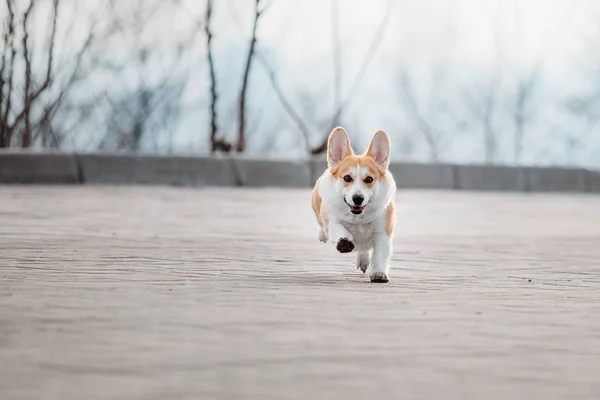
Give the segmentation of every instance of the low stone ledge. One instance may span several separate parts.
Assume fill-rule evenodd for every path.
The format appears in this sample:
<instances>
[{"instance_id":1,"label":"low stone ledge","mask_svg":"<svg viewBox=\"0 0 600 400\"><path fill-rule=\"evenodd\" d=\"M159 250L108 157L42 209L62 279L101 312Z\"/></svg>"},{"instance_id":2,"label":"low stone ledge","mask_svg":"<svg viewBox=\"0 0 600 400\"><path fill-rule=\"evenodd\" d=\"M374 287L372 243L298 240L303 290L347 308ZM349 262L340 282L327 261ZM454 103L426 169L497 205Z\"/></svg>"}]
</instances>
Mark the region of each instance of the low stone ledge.
<instances>
[{"instance_id":1,"label":"low stone ledge","mask_svg":"<svg viewBox=\"0 0 600 400\"><path fill-rule=\"evenodd\" d=\"M4 151L0 153L0 183L21 184L67 184L78 183L80 179L77 162L74 156L66 153L17 151Z\"/></svg>"},{"instance_id":2,"label":"low stone ledge","mask_svg":"<svg viewBox=\"0 0 600 400\"><path fill-rule=\"evenodd\" d=\"M115 185L136 184L191 186L301 187L311 187L327 167L326 160L319 158L304 160L289 160L264 157L230 156L166 156L106 153L78 154L9 150L0 152L0 183L64 184L71 183L107 184ZM549 167L519 167L501 166L436 164L393 162L389 167L400 189L449 189L503 191L566 192L600 192L600 172L576 169Z\"/></svg>"},{"instance_id":3,"label":"low stone ledge","mask_svg":"<svg viewBox=\"0 0 600 400\"><path fill-rule=\"evenodd\" d=\"M434 189L453 189L455 186L454 170L452 165L446 164L430 164L408 163L392 163L389 168L395 179L398 188Z\"/></svg>"},{"instance_id":4,"label":"low stone ledge","mask_svg":"<svg viewBox=\"0 0 600 400\"><path fill-rule=\"evenodd\" d=\"M256 187L266 187L270 186L281 187L305 188L311 186L311 168L307 161L297 161L270 159L264 159L241 157L232 157L230 159L233 165L236 181L239 186Z\"/></svg>"},{"instance_id":5,"label":"low stone ledge","mask_svg":"<svg viewBox=\"0 0 600 400\"><path fill-rule=\"evenodd\" d=\"M139 156L135 155L102 154L85 154L77 157L82 171L84 183L107 184L143 184L189 186L235 186L236 182L231 162L227 158L204 157Z\"/></svg>"},{"instance_id":6,"label":"low stone ledge","mask_svg":"<svg viewBox=\"0 0 600 400\"><path fill-rule=\"evenodd\" d=\"M534 192L587 192L587 179L588 171L581 169L572 169L552 167L528 167L524 168L528 177L528 190Z\"/></svg>"},{"instance_id":7,"label":"low stone ledge","mask_svg":"<svg viewBox=\"0 0 600 400\"><path fill-rule=\"evenodd\" d=\"M528 188L528 177L526 171L518 167L501 166L479 165L456 165L455 188L463 190L490 191L526 191Z\"/></svg>"},{"instance_id":8,"label":"low stone ledge","mask_svg":"<svg viewBox=\"0 0 600 400\"><path fill-rule=\"evenodd\" d=\"M596 193L600 193L600 172L589 171L588 173L587 182L587 186L588 192Z\"/></svg>"}]
</instances>

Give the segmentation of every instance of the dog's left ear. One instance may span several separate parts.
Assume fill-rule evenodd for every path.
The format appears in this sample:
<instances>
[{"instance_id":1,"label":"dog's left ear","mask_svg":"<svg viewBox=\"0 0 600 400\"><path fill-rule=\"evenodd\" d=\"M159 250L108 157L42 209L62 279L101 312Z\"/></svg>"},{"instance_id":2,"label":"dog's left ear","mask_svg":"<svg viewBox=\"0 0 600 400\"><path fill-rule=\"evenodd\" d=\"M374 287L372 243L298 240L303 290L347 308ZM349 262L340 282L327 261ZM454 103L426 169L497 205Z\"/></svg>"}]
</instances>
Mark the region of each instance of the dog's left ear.
<instances>
[{"instance_id":1,"label":"dog's left ear","mask_svg":"<svg viewBox=\"0 0 600 400\"><path fill-rule=\"evenodd\" d=\"M390 159L390 141L388 136L386 132L382 130L378 130L374 135L372 139L368 149L365 155L372 157L382 168L386 169L389 167Z\"/></svg>"}]
</instances>

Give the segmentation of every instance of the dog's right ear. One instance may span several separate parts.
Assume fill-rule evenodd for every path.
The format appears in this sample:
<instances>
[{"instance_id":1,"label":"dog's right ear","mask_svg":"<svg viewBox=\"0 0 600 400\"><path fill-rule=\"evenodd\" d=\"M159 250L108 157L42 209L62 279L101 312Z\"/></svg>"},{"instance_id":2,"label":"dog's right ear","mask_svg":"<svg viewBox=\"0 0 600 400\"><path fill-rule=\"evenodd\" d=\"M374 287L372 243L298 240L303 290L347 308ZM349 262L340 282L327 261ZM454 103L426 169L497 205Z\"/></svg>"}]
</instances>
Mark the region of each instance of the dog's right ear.
<instances>
[{"instance_id":1,"label":"dog's right ear","mask_svg":"<svg viewBox=\"0 0 600 400\"><path fill-rule=\"evenodd\" d=\"M329 168L333 167L343 160L346 156L354 154L353 153L348 135L346 131L341 127L335 127L331 133L328 140L328 154L327 159Z\"/></svg>"}]
</instances>

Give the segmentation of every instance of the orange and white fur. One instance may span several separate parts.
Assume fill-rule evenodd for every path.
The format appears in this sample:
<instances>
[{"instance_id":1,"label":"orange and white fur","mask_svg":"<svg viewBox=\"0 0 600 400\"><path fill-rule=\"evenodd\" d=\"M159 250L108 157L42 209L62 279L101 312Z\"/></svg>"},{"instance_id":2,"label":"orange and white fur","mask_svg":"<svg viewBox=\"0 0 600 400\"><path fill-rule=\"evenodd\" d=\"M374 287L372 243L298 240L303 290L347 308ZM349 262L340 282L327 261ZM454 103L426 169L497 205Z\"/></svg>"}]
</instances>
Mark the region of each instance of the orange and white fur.
<instances>
[{"instance_id":1,"label":"orange and white fur","mask_svg":"<svg viewBox=\"0 0 600 400\"><path fill-rule=\"evenodd\" d=\"M319 224L318 237L320 241L333 243L339 252L346 253L356 250L356 267L364 273L371 267L370 280L374 282L389 282L389 266L393 248L392 242L395 222L395 214L394 199L396 191L396 184L392 175L388 169L390 160L390 142L387 134L381 130L375 133L368 149L363 155L354 155L348 135L343 128L337 127L330 134L327 154L328 168L317 181L312 194L312 206Z\"/></svg>"}]
</instances>

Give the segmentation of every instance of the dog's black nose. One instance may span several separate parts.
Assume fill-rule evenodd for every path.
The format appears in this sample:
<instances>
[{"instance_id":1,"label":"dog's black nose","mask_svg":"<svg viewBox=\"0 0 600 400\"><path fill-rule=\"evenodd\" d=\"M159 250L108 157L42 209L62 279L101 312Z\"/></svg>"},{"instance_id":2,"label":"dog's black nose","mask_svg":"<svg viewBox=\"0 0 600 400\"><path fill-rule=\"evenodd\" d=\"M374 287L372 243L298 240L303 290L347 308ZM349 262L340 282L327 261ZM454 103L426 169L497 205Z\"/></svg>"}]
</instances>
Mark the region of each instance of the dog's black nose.
<instances>
[{"instance_id":1,"label":"dog's black nose","mask_svg":"<svg viewBox=\"0 0 600 400\"><path fill-rule=\"evenodd\" d=\"M364 199L364 197L360 195L355 195L352 197L353 203L357 205L361 205L363 203Z\"/></svg>"}]
</instances>

